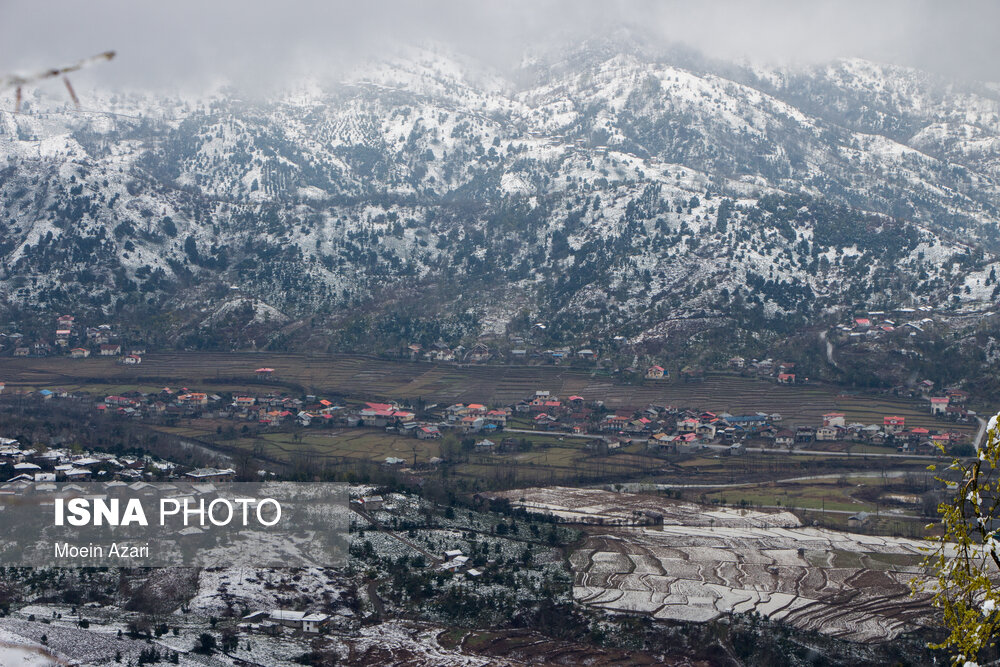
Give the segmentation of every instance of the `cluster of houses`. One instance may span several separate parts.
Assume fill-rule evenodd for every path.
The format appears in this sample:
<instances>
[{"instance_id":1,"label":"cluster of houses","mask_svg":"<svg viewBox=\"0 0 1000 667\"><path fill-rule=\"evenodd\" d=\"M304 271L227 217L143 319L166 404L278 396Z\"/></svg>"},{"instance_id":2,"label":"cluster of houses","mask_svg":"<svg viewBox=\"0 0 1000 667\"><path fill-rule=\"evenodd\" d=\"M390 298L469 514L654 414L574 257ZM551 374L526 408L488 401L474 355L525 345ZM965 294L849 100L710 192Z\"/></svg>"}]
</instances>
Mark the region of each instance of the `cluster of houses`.
<instances>
[{"instance_id":1,"label":"cluster of houses","mask_svg":"<svg viewBox=\"0 0 1000 667\"><path fill-rule=\"evenodd\" d=\"M21 333L3 334L5 341L0 343L0 349L11 346L15 357L41 357L64 354L75 360L92 356L120 357L120 362L127 365L139 365L145 352L144 347L136 347L126 350L109 324L104 324L94 327L78 327L73 315L62 315L57 318L52 339L38 339L29 344Z\"/></svg>"},{"instance_id":2,"label":"cluster of houses","mask_svg":"<svg viewBox=\"0 0 1000 667\"><path fill-rule=\"evenodd\" d=\"M783 429L781 414L757 412L742 414L704 412L654 404L640 410L627 408L609 411L602 401L590 401L578 395L561 398L543 389L509 406L491 407L483 403L457 403L445 406L428 405L419 413L396 402L368 402L349 407L312 395L300 398L274 393L259 396L240 394L224 400L221 395L164 388L159 393L141 394L137 392L107 397L96 409L127 415L201 415L254 422L260 427L324 425L377 428L422 439L438 439L447 431L476 438L475 451L502 451L506 440L496 436L514 419L520 428L578 435L599 435L609 450L641 440L654 449L679 453L708 444L728 444L731 453L741 453L744 441L753 440L779 447L827 441L861 442L898 447L902 451L936 451L936 444L955 445L966 437L947 429L906 428L904 417L886 416L881 424L846 423L844 414L833 412L824 416L822 424ZM932 412L944 416L972 415L963 408L969 394L960 390L953 390L940 397L929 397ZM393 459L387 463L403 463L403 459Z\"/></svg>"},{"instance_id":3,"label":"cluster of houses","mask_svg":"<svg viewBox=\"0 0 1000 667\"><path fill-rule=\"evenodd\" d=\"M912 337L923 331L929 326L933 325L935 321L931 315L934 309L929 306L921 306L917 308L900 308L890 313L883 311L869 311L866 316L857 316L837 327L839 332L850 339L874 339L901 329L906 331Z\"/></svg>"},{"instance_id":4,"label":"cluster of houses","mask_svg":"<svg viewBox=\"0 0 1000 667\"><path fill-rule=\"evenodd\" d=\"M808 382L808 378L797 379L795 368L796 364L791 362L777 361L769 358L761 360L754 359L748 360L740 356L734 356L728 360L728 367L740 371L749 371L759 377L772 377L780 384L794 384Z\"/></svg>"},{"instance_id":5,"label":"cluster of houses","mask_svg":"<svg viewBox=\"0 0 1000 667\"><path fill-rule=\"evenodd\" d=\"M187 481L214 482L232 481L235 477L235 471L231 469L204 468L191 470L185 470L171 462L159 461L147 456L120 456L99 452L78 453L64 448L51 448L41 451L33 447L22 446L16 439L0 438L0 478L8 483L116 481L124 483L138 483L152 480L183 479Z\"/></svg>"}]
</instances>

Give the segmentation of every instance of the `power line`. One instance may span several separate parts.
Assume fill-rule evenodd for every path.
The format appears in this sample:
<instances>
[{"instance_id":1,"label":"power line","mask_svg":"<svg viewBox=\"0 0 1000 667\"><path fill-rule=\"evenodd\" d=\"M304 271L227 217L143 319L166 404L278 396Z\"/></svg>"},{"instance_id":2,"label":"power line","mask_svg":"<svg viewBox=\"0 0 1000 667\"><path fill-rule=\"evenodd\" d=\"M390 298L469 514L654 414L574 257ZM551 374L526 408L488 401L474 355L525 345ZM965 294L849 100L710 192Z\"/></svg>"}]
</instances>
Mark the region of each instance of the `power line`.
<instances>
[{"instance_id":1,"label":"power line","mask_svg":"<svg viewBox=\"0 0 1000 667\"><path fill-rule=\"evenodd\" d=\"M15 87L15 113L19 112L21 107L23 86L40 81L61 76L69 94L78 110L80 106L80 101L67 75L94 64L111 60L116 56L115 51L111 50L89 57L67 66L47 70L28 76L11 75L0 79L0 89Z\"/></svg>"}]
</instances>

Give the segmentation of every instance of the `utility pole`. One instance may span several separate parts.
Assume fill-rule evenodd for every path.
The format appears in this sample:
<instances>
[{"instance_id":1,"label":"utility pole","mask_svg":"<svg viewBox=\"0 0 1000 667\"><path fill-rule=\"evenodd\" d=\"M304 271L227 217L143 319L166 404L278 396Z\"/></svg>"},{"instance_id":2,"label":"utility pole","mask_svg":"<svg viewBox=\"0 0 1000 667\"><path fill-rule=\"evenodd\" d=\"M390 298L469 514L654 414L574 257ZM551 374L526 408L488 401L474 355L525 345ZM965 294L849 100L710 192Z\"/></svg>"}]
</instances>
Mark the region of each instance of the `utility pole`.
<instances>
[{"instance_id":1,"label":"utility pole","mask_svg":"<svg viewBox=\"0 0 1000 667\"><path fill-rule=\"evenodd\" d=\"M76 108L80 109L80 102L67 75L96 63L112 60L116 55L115 51L111 50L81 60L67 66L50 69L32 75L24 76L11 75L0 79L0 89L15 87L15 113L19 113L21 107L23 87L32 83L61 76L69 94Z\"/></svg>"}]
</instances>

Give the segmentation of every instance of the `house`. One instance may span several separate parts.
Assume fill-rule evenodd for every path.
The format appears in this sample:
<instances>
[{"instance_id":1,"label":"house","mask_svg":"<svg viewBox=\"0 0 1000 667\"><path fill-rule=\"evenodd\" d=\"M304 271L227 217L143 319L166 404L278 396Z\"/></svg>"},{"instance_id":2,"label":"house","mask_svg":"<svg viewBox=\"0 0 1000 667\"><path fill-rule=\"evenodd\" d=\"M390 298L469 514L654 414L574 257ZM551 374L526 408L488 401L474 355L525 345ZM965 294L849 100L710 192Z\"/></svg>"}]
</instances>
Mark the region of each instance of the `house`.
<instances>
[{"instance_id":1,"label":"house","mask_svg":"<svg viewBox=\"0 0 1000 667\"><path fill-rule=\"evenodd\" d=\"M686 433L688 434L679 435L674 438L673 444L677 452L679 453L692 452L698 445L697 435L693 433Z\"/></svg>"},{"instance_id":2,"label":"house","mask_svg":"<svg viewBox=\"0 0 1000 667\"><path fill-rule=\"evenodd\" d=\"M262 367L254 370L255 374L258 379L267 379L271 377L274 372L273 368L266 367Z\"/></svg>"},{"instance_id":3,"label":"house","mask_svg":"<svg viewBox=\"0 0 1000 667\"><path fill-rule=\"evenodd\" d=\"M775 435L775 445L779 447L786 446L792 446L795 441L795 433L786 429L781 429Z\"/></svg>"},{"instance_id":4,"label":"house","mask_svg":"<svg viewBox=\"0 0 1000 667\"><path fill-rule=\"evenodd\" d=\"M648 368L645 375L646 379L664 379L666 371L662 366L655 365Z\"/></svg>"},{"instance_id":5,"label":"house","mask_svg":"<svg viewBox=\"0 0 1000 667\"><path fill-rule=\"evenodd\" d=\"M122 359L122 363L126 365L137 365L141 363L141 357L133 354L129 354Z\"/></svg>"},{"instance_id":6,"label":"house","mask_svg":"<svg viewBox=\"0 0 1000 667\"><path fill-rule=\"evenodd\" d=\"M416 429L416 437L419 439L437 439L441 437L441 433L437 426L428 425L426 426L422 426Z\"/></svg>"},{"instance_id":7,"label":"house","mask_svg":"<svg viewBox=\"0 0 1000 667\"><path fill-rule=\"evenodd\" d=\"M208 397L206 393L190 392L179 395L176 400L178 404L185 405L207 405L208 401Z\"/></svg>"},{"instance_id":8,"label":"house","mask_svg":"<svg viewBox=\"0 0 1000 667\"><path fill-rule=\"evenodd\" d=\"M278 609L271 611L268 615L269 619L275 623L311 634L319 633L328 621L330 616L324 614L285 610ZM252 620L250 616L246 616L243 620Z\"/></svg>"},{"instance_id":9,"label":"house","mask_svg":"<svg viewBox=\"0 0 1000 667\"><path fill-rule=\"evenodd\" d=\"M241 408L245 409L250 407L256 404L256 398L249 396L238 396L234 397L233 406L237 408Z\"/></svg>"},{"instance_id":10,"label":"house","mask_svg":"<svg viewBox=\"0 0 1000 667\"><path fill-rule=\"evenodd\" d=\"M499 427L505 426L509 415L509 409L494 409L487 412L485 416L487 423L495 425Z\"/></svg>"},{"instance_id":11,"label":"house","mask_svg":"<svg viewBox=\"0 0 1000 667\"><path fill-rule=\"evenodd\" d=\"M484 417L466 416L459 421L459 426L467 432L477 432L483 429L485 422Z\"/></svg>"},{"instance_id":12,"label":"house","mask_svg":"<svg viewBox=\"0 0 1000 667\"><path fill-rule=\"evenodd\" d=\"M931 413L934 415L946 413L951 399L947 396L942 397L930 397Z\"/></svg>"},{"instance_id":13,"label":"house","mask_svg":"<svg viewBox=\"0 0 1000 667\"><path fill-rule=\"evenodd\" d=\"M26 347L16 347L14 353L14 357L28 357L30 353L30 348Z\"/></svg>"},{"instance_id":14,"label":"house","mask_svg":"<svg viewBox=\"0 0 1000 667\"><path fill-rule=\"evenodd\" d=\"M902 432L905 428L905 417L897 416L887 416L883 418L883 430L887 433L894 434Z\"/></svg>"},{"instance_id":15,"label":"house","mask_svg":"<svg viewBox=\"0 0 1000 667\"><path fill-rule=\"evenodd\" d=\"M831 412L823 415L823 427L845 427L845 413Z\"/></svg>"},{"instance_id":16,"label":"house","mask_svg":"<svg viewBox=\"0 0 1000 667\"><path fill-rule=\"evenodd\" d=\"M446 418L449 422L456 422L468 415L468 410L465 405L461 403L457 403L447 407L444 411Z\"/></svg>"},{"instance_id":17,"label":"house","mask_svg":"<svg viewBox=\"0 0 1000 667\"><path fill-rule=\"evenodd\" d=\"M860 512L854 515L853 515L848 518L848 528L861 528L869 524L870 516L867 512Z\"/></svg>"},{"instance_id":18,"label":"house","mask_svg":"<svg viewBox=\"0 0 1000 667\"><path fill-rule=\"evenodd\" d=\"M779 373L778 378L778 382L781 384L794 384L797 376L793 373Z\"/></svg>"},{"instance_id":19,"label":"house","mask_svg":"<svg viewBox=\"0 0 1000 667\"><path fill-rule=\"evenodd\" d=\"M100 356L116 356L121 354L121 344L116 344L107 343L100 345Z\"/></svg>"},{"instance_id":20,"label":"house","mask_svg":"<svg viewBox=\"0 0 1000 667\"><path fill-rule=\"evenodd\" d=\"M700 423L696 418L687 418L677 422L676 427L679 433L695 433Z\"/></svg>"},{"instance_id":21,"label":"house","mask_svg":"<svg viewBox=\"0 0 1000 667\"><path fill-rule=\"evenodd\" d=\"M870 319L866 318L856 318L854 322L855 322L855 329L861 331L867 331L871 327L871 323Z\"/></svg>"},{"instance_id":22,"label":"house","mask_svg":"<svg viewBox=\"0 0 1000 667\"><path fill-rule=\"evenodd\" d=\"M491 451L496 447L496 443L488 439L484 439L475 443L476 451Z\"/></svg>"},{"instance_id":23,"label":"house","mask_svg":"<svg viewBox=\"0 0 1000 667\"><path fill-rule=\"evenodd\" d=\"M946 395L949 399L949 405L963 405L969 400L969 393L962 390L946 390Z\"/></svg>"},{"instance_id":24,"label":"house","mask_svg":"<svg viewBox=\"0 0 1000 667\"><path fill-rule=\"evenodd\" d=\"M90 350L85 348L74 348L70 350L70 356L75 359L86 358L90 356Z\"/></svg>"},{"instance_id":25,"label":"house","mask_svg":"<svg viewBox=\"0 0 1000 667\"><path fill-rule=\"evenodd\" d=\"M716 428L714 424L700 424L696 427L695 434L702 440L711 440L715 438Z\"/></svg>"},{"instance_id":26,"label":"house","mask_svg":"<svg viewBox=\"0 0 1000 667\"><path fill-rule=\"evenodd\" d=\"M475 363L483 362L489 359L490 356L489 347L482 343L478 343L472 347L466 355L466 360Z\"/></svg>"},{"instance_id":27,"label":"house","mask_svg":"<svg viewBox=\"0 0 1000 667\"><path fill-rule=\"evenodd\" d=\"M745 358L738 356L729 359L728 364L730 368L741 369L745 368L746 362Z\"/></svg>"},{"instance_id":28,"label":"house","mask_svg":"<svg viewBox=\"0 0 1000 667\"><path fill-rule=\"evenodd\" d=\"M384 498L379 495L373 495L371 496L362 496L358 502L365 510L377 510L382 508L384 503Z\"/></svg>"},{"instance_id":29,"label":"house","mask_svg":"<svg viewBox=\"0 0 1000 667\"><path fill-rule=\"evenodd\" d=\"M818 441L834 441L838 439L840 430L837 426L824 425L816 430L815 439Z\"/></svg>"}]
</instances>

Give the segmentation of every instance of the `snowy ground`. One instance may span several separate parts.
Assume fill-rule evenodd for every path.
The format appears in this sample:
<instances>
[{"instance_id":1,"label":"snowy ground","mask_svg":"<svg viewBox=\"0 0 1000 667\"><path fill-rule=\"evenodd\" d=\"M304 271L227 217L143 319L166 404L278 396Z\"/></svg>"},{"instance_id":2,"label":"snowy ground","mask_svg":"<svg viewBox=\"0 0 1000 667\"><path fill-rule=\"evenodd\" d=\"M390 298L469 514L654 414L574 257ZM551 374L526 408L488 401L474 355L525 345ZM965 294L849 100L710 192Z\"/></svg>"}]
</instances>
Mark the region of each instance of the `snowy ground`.
<instances>
[{"instance_id":1,"label":"snowy ground","mask_svg":"<svg viewBox=\"0 0 1000 667\"><path fill-rule=\"evenodd\" d=\"M802 526L790 512L773 513L706 508L656 497L591 489L525 489L510 493L512 503L575 520L602 520L604 526L626 523L637 511L648 510L663 514L664 526L609 530L606 534L593 534L571 557L575 580L574 597L583 603L608 610L646 613L660 619L707 621L732 612L756 612L772 619L854 641L884 641L925 622L930 612L926 597L910 597L909 581L923 576L920 566L927 544L918 540L854 534Z\"/></svg>"}]
</instances>

